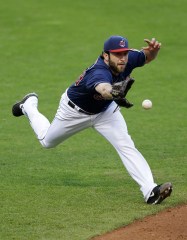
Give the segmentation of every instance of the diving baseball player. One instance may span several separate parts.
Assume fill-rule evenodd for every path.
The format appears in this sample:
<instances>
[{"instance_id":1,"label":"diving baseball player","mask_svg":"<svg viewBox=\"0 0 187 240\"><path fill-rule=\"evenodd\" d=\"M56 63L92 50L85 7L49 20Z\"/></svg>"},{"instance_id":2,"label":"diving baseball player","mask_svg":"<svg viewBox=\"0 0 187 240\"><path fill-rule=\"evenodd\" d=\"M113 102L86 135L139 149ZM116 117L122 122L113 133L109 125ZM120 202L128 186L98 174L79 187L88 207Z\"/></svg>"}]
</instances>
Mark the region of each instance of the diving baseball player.
<instances>
[{"instance_id":1,"label":"diving baseball player","mask_svg":"<svg viewBox=\"0 0 187 240\"><path fill-rule=\"evenodd\" d=\"M145 39L147 46L140 50L130 49L128 46L128 40L121 36L112 36L105 41L103 51L94 64L84 71L80 76L62 95L54 120L50 123L46 117L38 111L38 97L36 93L29 93L20 101L13 105L12 110L13 115L18 117L23 115L27 117L39 141L44 148L53 148L64 141L71 136L89 127L93 128L111 143L116 150L131 177L135 180L140 187L145 200L149 204L159 204L172 193L172 184L169 182L159 185L155 184L149 165L140 152L136 148L133 141L128 133L126 122L120 111L120 106L129 108L134 105L127 100L126 96L134 81L130 76L134 69L150 62L155 59L162 45L152 37L152 40Z\"/></svg>"}]
</instances>

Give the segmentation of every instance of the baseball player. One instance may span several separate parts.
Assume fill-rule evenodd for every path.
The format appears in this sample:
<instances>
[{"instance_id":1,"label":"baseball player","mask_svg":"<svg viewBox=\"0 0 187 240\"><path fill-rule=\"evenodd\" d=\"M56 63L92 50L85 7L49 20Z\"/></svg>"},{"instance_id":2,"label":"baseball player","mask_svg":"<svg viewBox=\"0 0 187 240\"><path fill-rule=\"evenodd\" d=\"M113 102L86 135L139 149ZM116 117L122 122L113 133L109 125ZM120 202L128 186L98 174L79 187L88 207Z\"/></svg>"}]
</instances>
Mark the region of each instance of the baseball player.
<instances>
[{"instance_id":1,"label":"baseball player","mask_svg":"<svg viewBox=\"0 0 187 240\"><path fill-rule=\"evenodd\" d=\"M128 40L121 36L112 36L104 42L103 51L94 64L85 70L80 76L62 95L54 120L50 123L46 117L38 111L38 97L36 93L29 93L20 101L14 104L12 108L12 112L14 116L18 117L23 115L27 117L39 141L44 148L53 148L64 141L71 136L89 127L93 128L111 143L116 150L131 177L137 182L144 197L146 203L151 204L159 204L172 193L172 184L169 182L163 184L157 185L154 181L149 165L143 156L136 148L133 141L128 133L126 122L120 111L120 106L129 108L134 105L127 100L126 96L134 81L130 76L131 72L136 68L148 63L155 59L160 49L161 44L153 38L151 40L145 39L147 46L140 50L130 49L128 46Z\"/></svg>"}]
</instances>

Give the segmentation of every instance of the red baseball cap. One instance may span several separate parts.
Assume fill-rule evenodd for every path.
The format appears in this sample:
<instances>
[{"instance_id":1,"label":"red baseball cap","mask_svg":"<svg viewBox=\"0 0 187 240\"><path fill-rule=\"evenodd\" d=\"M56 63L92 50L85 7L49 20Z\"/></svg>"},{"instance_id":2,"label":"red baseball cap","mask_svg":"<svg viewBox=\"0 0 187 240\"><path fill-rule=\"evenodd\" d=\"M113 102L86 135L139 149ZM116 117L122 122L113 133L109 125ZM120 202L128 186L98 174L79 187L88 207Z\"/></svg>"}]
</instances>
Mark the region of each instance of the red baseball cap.
<instances>
[{"instance_id":1,"label":"red baseball cap","mask_svg":"<svg viewBox=\"0 0 187 240\"><path fill-rule=\"evenodd\" d=\"M125 38L121 36L111 36L110 38L105 41L104 46L104 52L120 52L133 50L128 48L128 40Z\"/></svg>"}]
</instances>

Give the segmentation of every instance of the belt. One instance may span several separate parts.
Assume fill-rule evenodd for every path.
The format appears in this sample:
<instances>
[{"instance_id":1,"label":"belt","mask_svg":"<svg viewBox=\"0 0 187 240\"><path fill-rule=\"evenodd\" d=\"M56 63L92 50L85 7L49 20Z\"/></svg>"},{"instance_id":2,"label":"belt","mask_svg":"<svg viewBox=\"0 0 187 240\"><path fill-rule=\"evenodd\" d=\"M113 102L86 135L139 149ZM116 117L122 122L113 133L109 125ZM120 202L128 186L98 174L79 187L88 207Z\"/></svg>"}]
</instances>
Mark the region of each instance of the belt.
<instances>
[{"instance_id":1,"label":"belt","mask_svg":"<svg viewBox=\"0 0 187 240\"><path fill-rule=\"evenodd\" d=\"M77 106L71 101L69 99L68 104L71 108L76 109L80 112L88 115L93 115L96 113L90 113L86 111L83 110Z\"/></svg>"}]
</instances>

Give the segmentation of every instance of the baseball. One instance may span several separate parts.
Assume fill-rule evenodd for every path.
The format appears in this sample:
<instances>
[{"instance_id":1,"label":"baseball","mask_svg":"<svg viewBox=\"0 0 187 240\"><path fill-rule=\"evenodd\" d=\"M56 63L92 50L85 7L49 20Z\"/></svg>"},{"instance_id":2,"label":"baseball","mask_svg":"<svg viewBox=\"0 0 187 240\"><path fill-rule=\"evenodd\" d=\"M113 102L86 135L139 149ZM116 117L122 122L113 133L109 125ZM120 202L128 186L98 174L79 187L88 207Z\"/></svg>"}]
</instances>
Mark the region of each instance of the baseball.
<instances>
[{"instance_id":1,"label":"baseball","mask_svg":"<svg viewBox=\"0 0 187 240\"><path fill-rule=\"evenodd\" d=\"M152 101L147 99L142 102L142 107L147 110L152 108Z\"/></svg>"}]
</instances>

